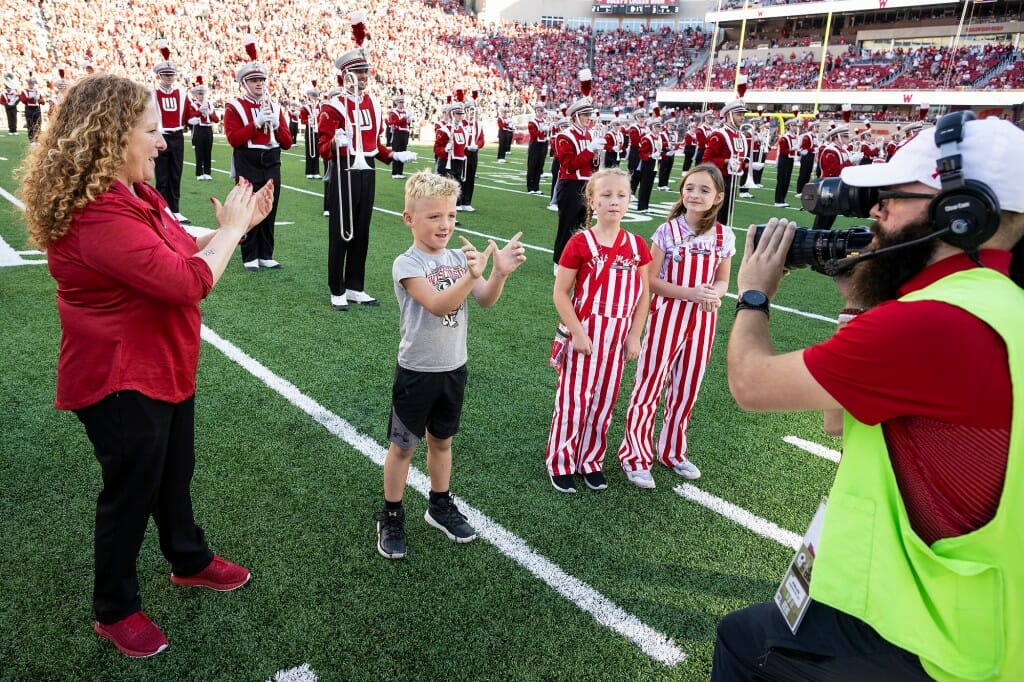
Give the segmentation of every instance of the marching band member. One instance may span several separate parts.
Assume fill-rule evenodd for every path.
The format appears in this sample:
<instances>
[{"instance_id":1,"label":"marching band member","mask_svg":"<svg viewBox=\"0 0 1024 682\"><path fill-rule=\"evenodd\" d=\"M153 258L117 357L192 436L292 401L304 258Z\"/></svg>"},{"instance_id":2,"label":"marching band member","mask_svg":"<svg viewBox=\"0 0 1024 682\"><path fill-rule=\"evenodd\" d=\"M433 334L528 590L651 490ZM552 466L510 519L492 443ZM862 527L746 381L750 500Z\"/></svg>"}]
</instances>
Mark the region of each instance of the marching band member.
<instances>
[{"instance_id":1,"label":"marching band member","mask_svg":"<svg viewBox=\"0 0 1024 682\"><path fill-rule=\"evenodd\" d=\"M273 206L265 218L252 229L241 244L241 251L244 268L248 271L257 271L261 268L280 269L282 264L273 259L276 214L279 203L281 180L281 151L290 149L293 143L282 109L270 99L267 89L268 71L257 59L254 39L249 35L245 42L246 53L252 61L241 66L235 71L235 78L243 95L229 100L224 112L224 130L229 143L233 148L232 165L235 176L250 181L254 190L260 190L268 181L273 181L274 193Z\"/></svg>"},{"instance_id":2,"label":"marching band member","mask_svg":"<svg viewBox=\"0 0 1024 682\"><path fill-rule=\"evenodd\" d=\"M621 164L621 160L626 148L626 138L622 130L622 121L617 116L611 120L609 127L604 136L605 140L603 163L603 167L607 168L614 167L618 168Z\"/></svg>"},{"instance_id":3,"label":"marching band member","mask_svg":"<svg viewBox=\"0 0 1024 682\"><path fill-rule=\"evenodd\" d=\"M744 139L747 151L743 172L738 181L738 196L741 198L753 198L754 196L749 190L749 184L748 180L753 169L753 163L752 159L755 158L752 151L756 136L754 130L754 124L745 122L740 125L740 131Z\"/></svg>"},{"instance_id":4,"label":"marching band member","mask_svg":"<svg viewBox=\"0 0 1024 682\"><path fill-rule=\"evenodd\" d=\"M319 122L321 156L331 162L329 173L328 269L327 276L332 308L339 311L348 311L350 302L368 306L379 306L379 301L365 292L365 275L371 219L375 194L375 158L390 164L394 158L406 164L415 161L417 156L413 151L394 152L380 141L384 121L379 102L366 91L370 72L369 54L361 46L365 36L362 12L353 12L350 17L357 47L342 54L334 63L344 82L342 93L322 107Z\"/></svg>"},{"instance_id":5,"label":"marching band member","mask_svg":"<svg viewBox=\"0 0 1024 682\"><path fill-rule=\"evenodd\" d=\"M754 119L752 123L753 127L752 135L751 160L752 178L757 188L763 188L762 180L764 167L764 162L769 145L767 127L764 123L764 119ZM763 111L763 106L759 106L759 111Z\"/></svg>"},{"instance_id":6,"label":"marching band member","mask_svg":"<svg viewBox=\"0 0 1024 682\"><path fill-rule=\"evenodd\" d=\"M36 86L38 81L33 77L29 77L26 81L26 88L19 93L19 99L24 108L24 114L30 142L35 143L39 134L41 122L41 107L45 104L45 100L40 90Z\"/></svg>"},{"instance_id":7,"label":"marching band member","mask_svg":"<svg viewBox=\"0 0 1024 682\"><path fill-rule=\"evenodd\" d=\"M858 164L847 150L849 131L848 125L842 124L834 127L825 133L822 147L819 156L821 178L839 177L843 168ZM828 216L819 214L814 219L813 229L831 229L836 219L835 215Z\"/></svg>"},{"instance_id":8,"label":"marching band member","mask_svg":"<svg viewBox=\"0 0 1024 682\"><path fill-rule=\"evenodd\" d=\"M648 212L650 199L654 184L657 163L662 159L664 152L662 131L664 123L658 114L658 108L655 106L655 115L649 118L638 144L638 153L639 161L637 169L634 175L638 177L637 193L637 210L642 213Z\"/></svg>"},{"instance_id":9,"label":"marching band member","mask_svg":"<svg viewBox=\"0 0 1024 682\"><path fill-rule=\"evenodd\" d=\"M410 114L405 109L405 99L404 92L400 89L399 93L393 100L393 108L387 113L387 125L392 134L391 147L393 151L407 151L410 135ZM405 179L403 162L396 160L392 161L391 175L392 179Z\"/></svg>"},{"instance_id":10,"label":"marching band member","mask_svg":"<svg viewBox=\"0 0 1024 682\"><path fill-rule=\"evenodd\" d=\"M549 203L546 209L556 212L558 211L558 184L560 163L555 148L555 136L559 133L569 129L572 124L567 115L566 117L567 106L563 105L561 108L563 116L558 119L554 129L548 140L548 154L550 158L549 174L551 179L549 197Z\"/></svg>"},{"instance_id":11,"label":"marching band member","mask_svg":"<svg viewBox=\"0 0 1024 682\"><path fill-rule=\"evenodd\" d=\"M725 200L719 208L717 220L727 226L732 226L732 197L744 172L748 156L746 139L739 129L742 124L747 108L742 98L724 104L720 113L726 125L713 131L707 138L703 162L714 164L722 173L725 183Z\"/></svg>"},{"instance_id":12,"label":"marching band member","mask_svg":"<svg viewBox=\"0 0 1024 682\"><path fill-rule=\"evenodd\" d=\"M861 141L860 146L861 159L858 165L867 165L873 163L880 153L880 149L879 145L875 143L869 123L867 129L860 134Z\"/></svg>"},{"instance_id":13,"label":"marching band member","mask_svg":"<svg viewBox=\"0 0 1024 682\"><path fill-rule=\"evenodd\" d=\"M219 122L220 118L211 104L206 100L207 90L202 77L196 75L197 84L190 92L190 97L186 106L187 123L192 129L192 141L196 162L196 181L212 181L212 166L213 124Z\"/></svg>"},{"instance_id":14,"label":"marching band member","mask_svg":"<svg viewBox=\"0 0 1024 682\"><path fill-rule=\"evenodd\" d=\"M785 133L778 138L777 145L777 181L775 191L775 207L787 207L786 197L788 193L795 161L798 156L798 135L800 127L800 119L796 117L785 120Z\"/></svg>"},{"instance_id":15,"label":"marching band member","mask_svg":"<svg viewBox=\"0 0 1024 682\"><path fill-rule=\"evenodd\" d=\"M460 192L457 202L457 208L462 205L463 195L462 190L465 174L467 135L464 125L465 104L461 101L455 101L447 106L447 122L438 126L435 131L434 153L437 160L437 173L443 176L450 177L460 184Z\"/></svg>"},{"instance_id":16,"label":"marching band member","mask_svg":"<svg viewBox=\"0 0 1024 682\"><path fill-rule=\"evenodd\" d=\"M689 170L693 163L695 155L697 151L697 124L690 122L687 126L683 139L683 145L684 161L682 170L684 174Z\"/></svg>"},{"instance_id":17,"label":"marching band member","mask_svg":"<svg viewBox=\"0 0 1024 682\"><path fill-rule=\"evenodd\" d=\"M717 118L714 111L710 110L703 113L701 122L697 127L695 136L697 149L694 159L694 164L700 164L703 160L706 149L707 137L717 128Z\"/></svg>"},{"instance_id":18,"label":"marching band member","mask_svg":"<svg viewBox=\"0 0 1024 682\"><path fill-rule=\"evenodd\" d=\"M816 121L807 122L805 128L798 138L798 154L800 161L800 165L796 187L796 195L800 196L804 185L809 181L816 164L816 158L819 146L817 132L819 125Z\"/></svg>"},{"instance_id":19,"label":"marching band member","mask_svg":"<svg viewBox=\"0 0 1024 682\"><path fill-rule=\"evenodd\" d=\"M319 157L319 138L317 130L317 122L321 108L320 91L314 85L306 90L306 101L299 111L299 121L304 126L305 149L305 175L307 179L318 179L322 177L320 170Z\"/></svg>"},{"instance_id":20,"label":"marching band member","mask_svg":"<svg viewBox=\"0 0 1024 682\"><path fill-rule=\"evenodd\" d=\"M502 108L497 120L498 139L497 158L497 163L503 164L506 163L506 157L511 150L514 134L514 126L510 108L506 106Z\"/></svg>"},{"instance_id":21,"label":"marching band member","mask_svg":"<svg viewBox=\"0 0 1024 682\"><path fill-rule=\"evenodd\" d=\"M54 92L49 103L48 115L51 117L53 116L57 107L63 99L64 92L68 85L68 82L65 78L65 68L58 68L59 77L53 83Z\"/></svg>"},{"instance_id":22,"label":"marching band member","mask_svg":"<svg viewBox=\"0 0 1024 682\"><path fill-rule=\"evenodd\" d=\"M293 99L289 101L286 111L288 122L288 127L289 133L294 141L298 139L300 118L301 118L301 108L296 100Z\"/></svg>"},{"instance_id":23,"label":"marching band member","mask_svg":"<svg viewBox=\"0 0 1024 682\"><path fill-rule=\"evenodd\" d=\"M565 130L558 132L554 138L555 155L558 160L558 190L557 194L558 224L554 245L553 259L556 271L562 253L571 236L579 229L587 227L586 222L587 207L583 192L585 185L597 168L596 154L606 146L602 138L593 139L588 127L595 110L593 102L589 96L583 96L572 103L567 110L569 125Z\"/></svg>"},{"instance_id":24,"label":"marching band member","mask_svg":"<svg viewBox=\"0 0 1024 682\"><path fill-rule=\"evenodd\" d=\"M658 188L661 192L670 190L669 183L679 140L677 131L675 118L673 117L670 122L663 127L662 134L662 156L658 163Z\"/></svg>"},{"instance_id":25,"label":"marching band member","mask_svg":"<svg viewBox=\"0 0 1024 682\"><path fill-rule=\"evenodd\" d=\"M626 129L625 133L628 138L629 146L627 154L627 171L630 176L630 183L632 196L637 196L637 190L640 180L640 175L637 171L640 161L640 142L646 131L647 112L641 107L633 112L633 121Z\"/></svg>"},{"instance_id":26,"label":"marching band member","mask_svg":"<svg viewBox=\"0 0 1024 682\"><path fill-rule=\"evenodd\" d=\"M186 225L190 220L180 213L180 187L184 161L184 132L186 124L185 111L187 99L186 92L174 85L178 70L171 58L167 39L160 39L157 44L163 59L152 68L157 77L157 86L152 92L161 116L161 125L166 148L160 151L156 161L155 173L157 190L162 195L178 221Z\"/></svg>"},{"instance_id":27,"label":"marching band member","mask_svg":"<svg viewBox=\"0 0 1024 682\"><path fill-rule=\"evenodd\" d=\"M534 104L534 119L530 120L528 124L529 140L527 158L526 187L528 194L541 195L539 187L545 158L548 151L548 135L551 129L551 123L546 119L543 103Z\"/></svg>"},{"instance_id":28,"label":"marching band member","mask_svg":"<svg viewBox=\"0 0 1024 682\"><path fill-rule=\"evenodd\" d=\"M476 210L471 206L475 185L475 179L477 171L479 150L484 144L484 135L476 103L472 100L466 103L466 115L463 125L466 135L466 149L465 174L462 186L462 192L456 209L472 213Z\"/></svg>"},{"instance_id":29,"label":"marching band member","mask_svg":"<svg viewBox=\"0 0 1024 682\"><path fill-rule=\"evenodd\" d=\"M4 107L7 120L8 130L8 135L17 135L17 106L20 101L19 93L17 89L14 75L11 73L5 73L4 78L3 90L0 94L0 104Z\"/></svg>"}]
</instances>

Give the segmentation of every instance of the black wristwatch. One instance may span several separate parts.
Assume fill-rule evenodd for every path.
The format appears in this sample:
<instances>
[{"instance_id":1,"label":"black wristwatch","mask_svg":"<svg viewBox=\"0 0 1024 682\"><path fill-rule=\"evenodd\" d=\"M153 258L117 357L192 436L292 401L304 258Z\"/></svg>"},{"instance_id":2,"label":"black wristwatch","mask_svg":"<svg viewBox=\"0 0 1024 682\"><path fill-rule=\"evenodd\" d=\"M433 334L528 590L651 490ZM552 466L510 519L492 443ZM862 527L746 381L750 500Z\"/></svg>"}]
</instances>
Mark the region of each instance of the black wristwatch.
<instances>
[{"instance_id":1,"label":"black wristwatch","mask_svg":"<svg viewBox=\"0 0 1024 682\"><path fill-rule=\"evenodd\" d=\"M742 293L738 298L736 306L736 311L748 309L757 310L763 312L766 316L770 316L769 298L765 293L755 290L749 290Z\"/></svg>"}]
</instances>

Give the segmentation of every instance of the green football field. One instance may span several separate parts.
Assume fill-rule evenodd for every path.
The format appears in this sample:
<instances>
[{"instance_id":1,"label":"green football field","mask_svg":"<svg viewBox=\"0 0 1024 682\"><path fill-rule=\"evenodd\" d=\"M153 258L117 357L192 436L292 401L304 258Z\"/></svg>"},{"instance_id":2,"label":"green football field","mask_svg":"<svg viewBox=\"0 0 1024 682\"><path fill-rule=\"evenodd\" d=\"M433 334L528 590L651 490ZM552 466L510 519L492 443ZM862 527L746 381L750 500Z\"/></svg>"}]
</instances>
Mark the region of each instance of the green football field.
<instances>
[{"instance_id":1,"label":"green football field","mask_svg":"<svg viewBox=\"0 0 1024 682\"><path fill-rule=\"evenodd\" d=\"M285 155L275 254L284 269L246 273L238 256L203 305L205 327L197 391L197 469L193 486L196 514L215 552L251 568L253 581L235 593L173 587L152 526L138 561L144 608L171 640L168 650L149 660L130 660L91 632L93 511L101 477L89 443L75 416L52 408L60 331L46 258L27 247L17 192L17 166L28 144L23 135L0 137L0 425L4 453L0 460L0 678L15 680L389 680L705 680L709 675L716 623L725 613L753 602L770 600L799 539L833 478L839 442L822 434L820 414L748 414L737 408L727 388L725 360L735 282L720 316L716 346L690 428L690 455L704 475L692 483L656 467L656 490L640 490L628 483L615 458L634 365L628 365L609 437L608 491L562 495L551 489L542 460L553 406L555 376L546 361L557 318L552 302L552 246L557 220L544 198L525 194L525 148L516 148L505 166L496 164L493 144L482 149L473 213L460 213L461 233L479 247L522 231L529 260L508 280L502 299L490 310L470 304L469 379L461 432L455 437L452 490L480 537L469 545L456 545L422 521L428 484L422 446L406 492L409 557L388 562L376 553L374 515L381 505L387 414L398 341L398 312L390 276L392 260L412 242L401 218L403 185L379 165L366 290L381 299L381 307L333 312L326 283L326 229L320 181L305 178L301 146ZM841 302L830 279L803 268L786 277L770 322L778 350L798 349L831 335ZM199 227L214 223L209 197L227 194L229 149L220 137L214 152L214 182L196 182L188 145L180 209ZM737 225L763 222L773 214L774 169L753 199L737 201ZM628 228L650 238L677 195L655 191L650 216L631 215ZM430 167L429 148L417 148L422 157L408 171ZM812 217L793 208L781 210L808 227ZM747 230L736 231L741 251Z\"/></svg>"}]
</instances>

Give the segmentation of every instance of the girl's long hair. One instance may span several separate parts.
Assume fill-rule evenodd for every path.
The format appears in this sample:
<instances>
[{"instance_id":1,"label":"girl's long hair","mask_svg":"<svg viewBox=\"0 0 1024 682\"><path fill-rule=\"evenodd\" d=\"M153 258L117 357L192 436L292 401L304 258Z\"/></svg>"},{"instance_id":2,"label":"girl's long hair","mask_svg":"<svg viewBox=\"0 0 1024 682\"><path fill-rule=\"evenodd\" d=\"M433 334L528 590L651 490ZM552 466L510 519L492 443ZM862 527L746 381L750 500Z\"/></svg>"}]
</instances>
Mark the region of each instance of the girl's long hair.
<instances>
[{"instance_id":1,"label":"girl's long hair","mask_svg":"<svg viewBox=\"0 0 1024 682\"><path fill-rule=\"evenodd\" d=\"M30 239L37 247L44 250L67 233L73 216L106 191L124 166L129 136L150 102L150 92L143 86L128 79L107 74L94 74L83 78L67 89L65 97L50 120L48 129L40 135L38 145L32 148L21 168L22 180L20 191Z\"/></svg>"},{"instance_id":2,"label":"girl's long hair","mask_svg":"<svg viewBox=\"0 0 1024 682\"><path fill-rule=\"evenodd\" d=\"M719 209L724 200L725 183L722 173L715 165L708 163L702 163L691 168L681 179L679 185L680 197L672 207L667 217L668 222L684 214L686 210L683 200L682 191L688 179L696 173L703 172L708 174L716 191L722 197L714 203L712 207L701 216L697 224L688 226L697 235L703 234L715 226Z\"/></svg>"}]
</instances>

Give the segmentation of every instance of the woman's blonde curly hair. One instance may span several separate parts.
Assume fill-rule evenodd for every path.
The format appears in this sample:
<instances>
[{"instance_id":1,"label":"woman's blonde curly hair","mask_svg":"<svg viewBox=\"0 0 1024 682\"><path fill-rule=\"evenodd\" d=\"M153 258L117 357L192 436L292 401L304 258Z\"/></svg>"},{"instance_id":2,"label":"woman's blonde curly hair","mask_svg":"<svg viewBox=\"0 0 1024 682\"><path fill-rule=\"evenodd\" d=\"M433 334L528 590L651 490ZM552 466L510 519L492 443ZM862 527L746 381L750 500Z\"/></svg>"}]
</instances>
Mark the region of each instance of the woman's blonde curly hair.
<instances>
[{"instance_id":1,"label":"woman's blonde curly hair","mask_svg":"<svg viewBox=\"0 0 1024 682\"><path fill-rule=\"evenodd\" d=\"M126 162L126 149L129 136L151 100L150 91L134 81L109 74L95 74L83 78L67 89L64 99L23 164L20 194L25 206L25 214L30 240L43 250L67 233L72 217L108 189Z\"/></svg>"}]
</instances>

